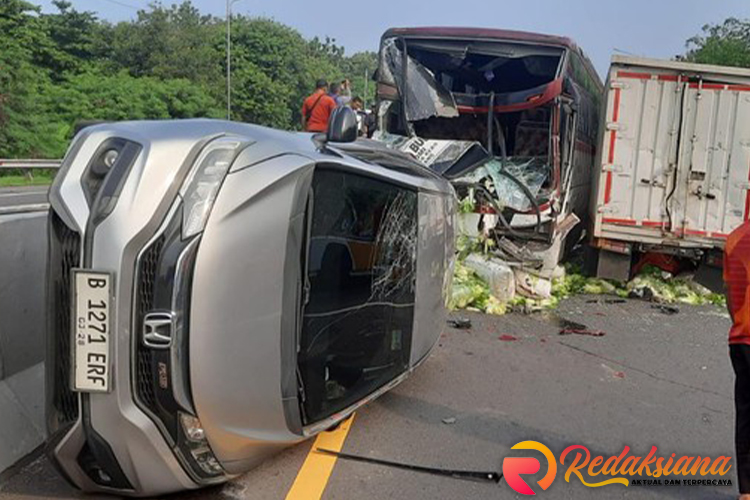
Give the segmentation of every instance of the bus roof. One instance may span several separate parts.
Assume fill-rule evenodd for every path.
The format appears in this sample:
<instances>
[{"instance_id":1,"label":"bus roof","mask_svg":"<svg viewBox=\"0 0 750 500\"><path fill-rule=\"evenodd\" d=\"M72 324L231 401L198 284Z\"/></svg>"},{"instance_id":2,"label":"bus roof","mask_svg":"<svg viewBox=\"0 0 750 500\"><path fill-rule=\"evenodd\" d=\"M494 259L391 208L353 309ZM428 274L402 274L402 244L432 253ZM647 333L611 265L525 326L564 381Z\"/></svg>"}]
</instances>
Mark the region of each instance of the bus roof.
<instances>
[{"instance_id":1,"label":"bus roof","mask_svg":"<svg viewBox=\"0 0 750 500\"><path fill-rule=\"evenodd\" d=\"M427 37L472 38L494 39L551 45L566 47L577 51L577 46L573 40L567 37L519 31L487 28L445 27L408 27L406 28L391 28L386 31L382 38L388 38L397 36L416 37Z\"/></svg>"}]
</instances>

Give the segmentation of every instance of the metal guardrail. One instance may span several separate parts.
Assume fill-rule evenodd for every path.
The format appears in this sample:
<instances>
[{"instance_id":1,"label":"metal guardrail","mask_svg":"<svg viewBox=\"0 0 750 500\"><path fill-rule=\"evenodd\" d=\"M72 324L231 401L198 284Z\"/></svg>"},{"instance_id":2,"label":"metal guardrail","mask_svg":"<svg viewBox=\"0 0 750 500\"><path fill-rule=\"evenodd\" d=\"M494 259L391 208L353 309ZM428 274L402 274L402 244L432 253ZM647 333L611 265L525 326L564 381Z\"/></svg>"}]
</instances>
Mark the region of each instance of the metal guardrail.
<instances>
[{"instance_id":1,"label":"metal guardrail","mask_svg":"<svg viewBox=\"0 0 750 500\"><path fill-rule=\"evenodd\" d=\"M24 214L47 211L49 208L49 203L37 203L33 204L5 207L0 207L0 216L7 215Z\"/></svg>"},{"instance_id":2,"label":"metal guardrail","mask_svg":"<svg viewBox=\"0 0 750 500\"><path fill-rule=\"evenodd\" d=\"M59 169L62 160L25 159L0 159L0 170L8 170L15 169L19 170L38 169Z\"/></svg>"}]
</instances>

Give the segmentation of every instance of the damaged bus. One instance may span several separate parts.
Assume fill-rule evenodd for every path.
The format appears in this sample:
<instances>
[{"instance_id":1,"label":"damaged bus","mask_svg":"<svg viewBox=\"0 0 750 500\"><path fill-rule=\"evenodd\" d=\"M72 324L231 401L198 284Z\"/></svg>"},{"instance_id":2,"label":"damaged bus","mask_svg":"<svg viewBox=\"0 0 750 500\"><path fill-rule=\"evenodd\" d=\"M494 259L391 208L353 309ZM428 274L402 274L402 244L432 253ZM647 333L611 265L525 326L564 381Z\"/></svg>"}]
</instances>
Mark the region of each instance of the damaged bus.
<instances>
[{"instance_id":1,"label":"damaged bus","mask_svg":"<svg viewBox=\"0 0 750 500\"><path fill-rule=\"evenodd\" d=\"M566 248L577 242L585 225L598 125L598 112L603 90L601 81L586 55L568 38L494 29L444 28L398 28L389 30L382 36L377 74L378 128L375 138L415 157L450 180L472 214L476 230L486 232L498 242L498 250L505 261L518 263L540 275L550 276Z\"/></svg>"}]
</instances>

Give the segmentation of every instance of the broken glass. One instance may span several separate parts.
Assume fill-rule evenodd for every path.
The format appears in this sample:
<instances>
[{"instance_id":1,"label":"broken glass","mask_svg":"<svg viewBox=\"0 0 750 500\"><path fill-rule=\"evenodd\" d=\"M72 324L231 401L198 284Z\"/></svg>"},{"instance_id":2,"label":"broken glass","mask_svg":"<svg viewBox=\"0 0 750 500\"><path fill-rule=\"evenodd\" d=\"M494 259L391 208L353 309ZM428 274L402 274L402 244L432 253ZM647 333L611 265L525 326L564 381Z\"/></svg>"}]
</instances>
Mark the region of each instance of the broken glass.
<instances>
[{"instance_id":1,"label":"broken glass","mask_svg":"<svg viewBox=\"0 0 750 500\"><path fill-rule=\"evenodd\" d=\"M313 178L312 210L306 274L309 292L303 315L298 358L299 371L304 394L304 414L307 423L319 421L348 407L392 380L408 368L414 319L417 239L417 193L383 181L334 170L318 169Z\"/></svg>"},{"instance_id":2,"label":"broken glass","mask_svg":"<svg viewBox=\"0 0 750 500\"><path fill-rule=\"evenodd\" d=\"M405 116L408 121L416 121L434 117L455 117L459 115L454 97L443 85L436 80L434 75L431 71L409 56L405 58L402 49L398 47L396 39L388 39L383 43L382 54L384 62L381 78L383 82L395 85L399 90L405 110ZM406 60L406 73L403 67Z\"/></svg>"},{"instance_id":3,"label":"broken glass","mask_svg":"<svg viewBox=\"0 0 750 500\"><path fill-rule=\"evenodd\" d=\"M532 202L521 187L507 175L500 172L504 169L507 174L514 177L526 186L535 199L539 196L542 188L549 176L551 171L550 166L541 158L521 158L511 157L502 161L498 159L490 160L480 167L460 179L465 182L480 183L487 179L491 181L493 189L491 190L502 207L508 207L518 211L530 211L533 207Z\"/></svg>"}]
</instances>

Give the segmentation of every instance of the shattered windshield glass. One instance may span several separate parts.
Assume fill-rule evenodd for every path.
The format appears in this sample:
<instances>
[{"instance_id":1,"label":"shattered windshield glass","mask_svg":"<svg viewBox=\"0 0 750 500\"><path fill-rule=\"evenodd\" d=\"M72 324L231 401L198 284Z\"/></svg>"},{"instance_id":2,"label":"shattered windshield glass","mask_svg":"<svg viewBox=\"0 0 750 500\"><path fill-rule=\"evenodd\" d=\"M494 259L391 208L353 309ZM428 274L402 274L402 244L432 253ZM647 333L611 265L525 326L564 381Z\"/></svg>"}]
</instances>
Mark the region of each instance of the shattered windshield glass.
<instances>
[{"instance_id":1,"label":"shattered windshield glass","mask_svg":"<svg viewBox=\"0 0 750 500\"><path fill-rule=\"evenodd\" d=\"M462 94L480 94L516 92L546 84L554 80L557 75L563 50L559 48L530 45L513 44L500 41L492 42L460 41L409 40L408 44L410 56L430 71L446 90Z\"/></svg>"},{"instance_id":2,"label":"shattered windshield glass","mask_svg":"<svg viewBox=\"0 0 750 500\"><path fill-rule=\"evenodd\" d=\"M532 202L526 193L511 176L522 183L537 200L551 174L551 167L542 158L508 158L504 161L497 159L492 159L459 180L476 184L480 183L487 179L491 181L490 191L495 197L501 206L523 212L530 211L533 207ZM504 176L503 171L509 174Z\"/></svg>"},{"instance_id":3,"label":"shattered windshield glass","mask_svg":"<svg viewBox=\"0 0 750 500\"><path fill-rule=\"evenodd\" d=\"M384 42L382 53L385 64L383 73L386 80L392 82L398 88L405 106L405 113L407 120L412 121L422 120L432 117L455 117L459 115L454 98L435 78L433 73L411 57L404 58L403 52L397 45L396 39L389 39ZM406 71L404 71L404 64L406 60Z\"/></svg>"},{"instance_id":4,"label":"shattered windshield glass","mask_svg":"<svg viewBox=\"0 0 750 500\"><path fill-rule=\"evenodd\" d=\"M307 423L319 421L353 404L405 371L409 361L413 325L416 275L417 227L417 193L382 181L339 171L322 169L316 172L313 181L312 208L306 276L310 292L304 310L298 358L300 375L304 393L303 407Z\"/></svg>"},{"instance_id":5,"label":"shattered windshield glass","mask_svg":"<svg viewBox=\"0 0 750 500\"><path fill-rule=\"evenodd\" d=\"M563 59L564 48L542 45L511 43L503 41L414 39L408 38L391 38L384 40L381 49L380 82L398 88L404 107L405 118L411 122L433 118L454 118L458 116L458 105L487 107L491 93L495 96L495 105L506 105L525 102L558 77Z\"/></svg>"}]
</instances>

